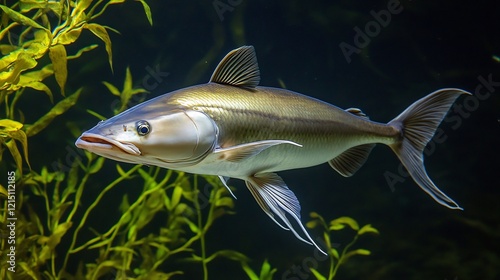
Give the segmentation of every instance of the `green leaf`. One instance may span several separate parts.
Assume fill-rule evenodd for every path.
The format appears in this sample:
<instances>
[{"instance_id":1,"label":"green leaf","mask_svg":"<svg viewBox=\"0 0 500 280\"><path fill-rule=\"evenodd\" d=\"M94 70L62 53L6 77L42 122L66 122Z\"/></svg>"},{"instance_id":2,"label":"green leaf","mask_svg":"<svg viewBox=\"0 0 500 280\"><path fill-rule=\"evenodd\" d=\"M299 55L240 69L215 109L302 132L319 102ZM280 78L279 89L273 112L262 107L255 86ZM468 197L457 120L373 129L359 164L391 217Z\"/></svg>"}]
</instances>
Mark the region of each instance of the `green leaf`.
<instances>
[{"instance_id":1,"label":"green leaf","mask_svg":"<svg viewBox=\"0 0 500 280\"><path fill-rule=\"evenodd\" d=\"M3 143L6 145L10 152L16 164L16 168L21 171L22 169L22 158L16 144L14 140L11 139L11 140Z\"/></svg>"},{"instance_id":2,"label":"green leaf","mask_svg":"<svg viewBox=\"0 0 500 280\"><path fill-rule=\"evenodd\" d=\"M340 230L346 227L345 226L344 224L343 224L334 224L330 226L329 229L330 230Z\"/></svg>"},{"instance_id":3,"label":"green leaf","mask_svg":"<svg viewBox=\"0 0 500 280\"><path fill-rule=\"evenodd\" d=\"M94 14L95 9L97 8L97 4L92 7L88 14L91 19L94 19L98 17L103 14L108 7L110 5L115 4L119 4L125 2L125 0L109 0L104 6L98 13Z\"/></svg>"},{"instance_id":4,"label":"green leaf","mask_svg":"<svg viewBox=\"0 0 500 280\"><path fill-rule=\"evenodd\" d=\"M120 96L121 94L119 90L113 85L112 84L105 81L101 82L106 86L111 93L116 96Z\"/></svg>"},{"instance_id":5,"label":"green leaf","mask_svg":"<svg viewBox=\"0 0 500 280\"><path fill-rule=\"evenodd\" d=\"M59 1L55 2L56 1L38 0L22 0L18 2L19 4L20 12L22 13L26 13L34 9L41 9L54 8L54 6L62 6L63 2Z\"/></svg>"},{"instance_id":6,"label":"green leaf","mask_svg":"<svg viewBox=\"0 0 500 280\"><path fill-rule=\"evenodd\" d=\"M93 44L86 47L80 49L76 54L68 56L67 59L69 60L73 59L78 58L84 53L92 50L98 47L98 45L97 44Z\"/></svg>"},{"instance_id":7,"label":"green leaf","mask_svg":"<svg viewBox=\"0 0 500 280\"><path fill-rule=\"evenodd\" d=\"M339 259L339 254L337 249L333 248L328 248L329 253L336 259Z\"/></svg>"},{"instance_id":8,"label":"green leaf","mask_svg":"<svg viewBox=\"0 0 500 280\"><path fill-rule=\"evenodd\" d=\"M364 249L358 249L347 252L344 256L343 261L344 262L349 258L356 255L369 255L372 253L368 250Z\"/></svg>"},{"instance_id":9,"label":"green leaf","mask_svg":"<svg viewBox=\"0 0 500 280\"><path fill-rule=\"evenodd\" d=\"M192 211L187 204L183 203L179 203L177 207L176 207L174 211L174 215L178 216L182 215L189 216L191 215ZM165 197L167 197L166 195Z\"/></svg>"},{"instance_id":10,"label":"green leaf","mask_svg":"<svg viewBox=\"0 0 500 280\"><path fill-rule=\"evenodd\" d=\"M69 201L64 203L56 205L55 207L57 208L52 208L49 213L53 218L53 219L57 221L61 220L62 216L63 216L65 211L73 204L73 201ZM57 202L56 197L54 197L53 201L56 202Z\"/></svg>"},{"instance_id":11,"label":"green leaf","mask_svg":"<svg viewBox=\"0 0 500 280\"><path fill-rule=\"evenodd\" d=\"M82 22L86 21L86 16L84 12L90 5L91 4L93 0L78 0L80 1L76 1L76 6L72 11L71 15L73 22Z\"/></svg>"},{"instance_id":12,"label":"green leaf","mask_svg":"<svg viewBox=\"0 0 500 280\"><path fill-rule=\"evenodd\" d=\"M43 29L47 30L45 28L30 18L25 16L24 15L9 8L3 5L0 5L0 9L2 9L6 15L14 21L19 23L23 25L31 26L35 28Z\"/></svg>"},{"instance_id":13,"label":"green leaf","mask_svg":"<svg viewBox=\"0 0 500 280\"><path fill-rule=\"evenodd\" d=\"M379 234L379 231L375 228L372 227L371 224L368 224L364 226L358 231L358 235L361 235L367 233L372 233Z\"/></svg>"},{"instance_id":14,"label":"green leaf","mask_svg":"<svg viewBox=\"0 0 500 280\"><path fill-rule=\"evenodd\" d=\"M323 232L324 238L327 248L331 248L331 242L330 237L328 233L329 232L324 231L326 232Z\"/></svg>"},{"instance_id":15,"label":"green leaf","mask_svg":"<svg viewBox=\"0 0 500 280\"><path fill-rule=\"evenodd\" d=\"M0 72L0 89L8 88L8 84L16 84L18 81L20 73L33 68L37 65L37 61L29 54L24 52L18 54L17 58L10 65L7 69L9 70Z\"/></svg>"},{"instance_id":16,"label":"green leaf","mask_svg":"<svg viewBox=\"0 0 500 280\"><path fill-rule=\"evenodd\" d=\"M191 231L196 234L200 232L200 231L196 224L193 223L193 222L186 218L183 219L185 223L187 223Z\"/></svg>"},{"instance_id":17,"label":"green leaf","mask_svg":"<svg viewBox=\"0 0 500 280\"><path fill-rule=\"evenodd\" d=\"M232 198L230 197L222 197L215 202L215 206L218 207L223 207L234 208L234 202Z\"/></svg>"},{"instance_id":18,"label":"green leaf","mask_svg":"<svg viewBox=\"0 0 500 280\"><path fill-rule=\"evenodd\" d=\"M53 97L52 92L49 87L47 87L44 83L40 82L36 82L22 83L23 77L23 75L21 75L20 78L18 85L22 87L28 87L36 90L45 92L49 98L52 103L53 101Z\"/></svg>"},{"instance_id":19,"label":"green leaf","mask_svg":"<svg viewBox=\"0 0 500 280\"><path fill-rule=\"evenodd\" d=\"M263 263L260 271L260 275L258 276L248 264L246 261L240 261L242 267L245 272L250 279L251 280L273 280L273 277L277 270L276 268L272 269L270 263L269 263L266 258Z\"/></svg>"},{"instance_id":20,"label":"green leaf","mask_svg":"<svg viewBox=\"0 0 500 280\"><path fill-rule=\"evenodd\" d=\"M18 90L22 88L27 87L32 88L36 90L45 92L49 97L51 102L53 102L53 98L52 91L45 84L40 82L50 75L54 74L53 69L53 64L49 64L39 70L31 71L23 73L19 76L19 80L16 84L9 87L10 90Z\"/></svg>"},{"instance_id":21,"label":"green leaf","mask_svg":"<svg viewBox=\"0 0 500 280\"><path fill-rule=\"evenodd\" d=\"M76 6L73 10L72 12L72 16L75 16L76 14L86 10L90 5L93 1L94 0L79 0L78 2L77 0Z\"/></svg>"},{"instance_id":22,"label":"green leaf","mask_svg":"<svg viewBox=\"0 0 500 280\"><path fill-rule=\"evenodd\" d=\"M105 158L103 157L99 157L94 164L90 166L88 170L87 169L88 174L92 174L96 173L102 168Z\"/></svg>"},{"instance_id":23,"label":"green leaf","mask_svg":"<svg viewBox=\"0 0 500 280\"><path fill-rule=\"evenodd\" d=\"M31 279L39 279L39 273L38 271L36 272L32 269L33 265L32 266L31 262L29 266L26 262L18 262L19 265L22 269L23 273L25 273L31 277Z\"/></svg>"},{"instance_id":24,"label":"green leaf","mask_svg":"<svg viewBox=\"0 0 500 280\"><path fill-rule=\"evenodd\" d=\"M45 30L36 30L34 33L34 40L32 41L28 44L28 48L25 48L24 51L32 55L34 59L39 59L45 55L51 45L52 41L53 38L51 33Z\"/></svg>"},{"instance_id":25,"label":"green leaf","mask_svg":"<svg viewBox=\"0 0 500 280\"><path fill-rule=\"evenodd\" d=\"M8 196L8 192L7 191L3 186L4 185L0 184L0 195L4 197L7 197Z\"/></svg>"},{"instance_id":26,"label":"green leaf","mask_svg":"<svg viewBox=\"0 0 500 280\"><path fill-rule=\"evenodd\" d=\"M19 24L15 22L11 22L8 26L5 26L2 24L2 28L0 30L0 41L3 39L6 34L8 34L10 29L19 25ZM6 17L2 17L2 19L4 19L1 23L3 23L4 20L6 25L7 22L7 18ZM5 54L4 51L3 46L5 46L4 44L2 47L2 54L6 55ZM18 48L15 46L13 46L9 44L8 46L15 48Z\"/></svg>"},{"instance_id":27,"label":"green leaf","mask_svg":"<svg viewBox=\"0 0 500 280\"><path fill-rule=\"evenodd\" d=\"M163 208L163 197L166 196L164 191L165 190L160 188L153 191L155 192L150 193L145 202L147 206L148 212L156 212Z\"/></svg>"},{"instance_id":28,"label":"green leaf","mask_svg":"<svg viewBox=\"0 0 500 280\"><path fill-rule=\"evenodd\" d=\"M18 49L18 47L14 45L6 44L0 44L0 53L4 55L6 55L17 50L15 49ZM1 41L1 36L0 39ZM0 33L1 35L1 31Z\"/></svg>"},{"instance_id":29,"label":"green leaf","mask_svg":"<svg viewBox=\"0 0 500 280\"><path fill-rule=\"evenodd\" d=\"M73 164L71 167L66 180L67 184L66 187L63 192L63 198L65 198L76 191L76 189L75 191L78 181L78 171L79 169L77 164Z\"/></svg>"},{"instance_id":30,"label":"green leaf","mask_svg":"<svg viewBox=\"0 0 500 280\"><path fill-rule=\"evenodd\" d=\"M22 74L24 75L21 76L21 80L23 76L24 77L30 81L41 81L50 76L54 73L52 64L45 65L42 69L28 72Z\"/></svg>"},{"instance_id":31,"label":"green leaf","mask_svg":"<svg viewBox=\"0 0 500 280\"><path fill-rule=\"evenodd\" d=\"M127 175L125 171L122 168L120 164L116 164L116 167L117 171L121 177L128 179L130 179L134 176Z\"/></svg>"},{"instance_id":32,"label":"green leaf","mask_svg":"<svg viewBox=\"0 0 500 280\"><path fill-rule=\"evenodd\" d=\"M125 98L127 102L130 97L131 97L130 94L125 94L130 92L132 89L132 75L129 67L126 68L126 73L124 81L123 90L124 95L126 95Z\"/></svg>"},{"instance_id":33,"label":"green leaf","mask_svg":"<svg viewBox=\"0 0 500 280\"><path fill-rule=\"evenodd\" d=\"M247 275L250 279L251 280L260 280L259 277L248 264L247 262L241 262L241 265L243 269Z\"/></svg>"},{"instance_id":34,"label":"green leaf","mask_svg":"<svg viewBox=\"0 0 500 280\"><path fill-rule=\"evenodd\" d=\"M135 0L139 2L140 2L143 6L147 19L151 26L153 25L152 14L151 15L151 10L147 3L143 0Z\"/></svg>"},{"instance_id":35,"label":"green leaf","mask_svg":"<svg viewBox=\"0 0 500 280\"><path fill-rule=\"evenodd\" d=\"M311 218L315 219L320 218L322 217L316 212L310 212L310 214L309 214Z\"/></svg>"},{"instance_id":36,"label":"green leaf","mask_svg":"<svg viewBox=\"0 0 500 280\"><path fill-rule=\"evenodd\" d=\"M260 279L263 280L273 280L273 277L277 270L276 268L272 269L270 264L267 259L263 262L260 273Z\"/></svg>"},{"instance_id":37,"label":"green leaf","mask_svg":"<svg viewBox=\"0 0 500 280\"><path fill-rule=\"evenodd\" d=\"M319 221L317 220L310 220L312 221L308 221L306 224L306 227L312 229L316 227L319 223Z\"/></svg>"},{"instance_id":38,"label":"green leaf","mask_svg":"<svg viewBox=\"0 0 500 280\"><path fill-rule=\"evenodd\" d=\"M11 120L12 119L1 119L0 122L0 133L5 133L12 132L20 130L23 126L23 124L19 122Z\"/></svg>"},{"instance_id":39,"label":"green leaf","mask_svg":"<svg viewBox=\"0 0 500 280\"><path fill-rule=\"evenodd\" d=\"M72 225L72 222L66 222L58 225L52 234L47 242L47 245L52 249L53 249L60 243L61 239L66 233Z\"/></svg>"},{"instance_id":40,"label":"green leaf","mask_svg":"<svg viewBox=\"0 0 500 280\"><path fill-rule=\"evenodd\" d=\"M175 186L172 195L170 203L170 206L169 210L174 209L179 203L182 196L182 192L183 192L182 188L179 186Z\"/></svg>"},{"instance_id":41,"label":"green leaf","mask_svg":"<svg viewBox=\"0 0 500 280\"><path fill-rule=\"evenodd\" d=\"M3 73L8 73L12 71L12 67L17 59L17 58L21 52L20 48L10 52L6 54L2 57L0 59L0 68L2 71L2 75L7 75Z\"/></svg>"},{"instance_id":42,"label":"green leaf","mask_svg":"<svg viewBox=\"0 0 500 280\"><path fill-rule=\"evenodd\" d=\"M112 55L112 50L111 41L108 33L104 27L98 24L92 23L88 23L84 25L84 29L85 28L89 30L97 37L102 40L105 44L106 51L108 55L108 61L111 69L113 72Z\"/></svg>"},{"instance_id":43,"label":"green leaf","mask_svg":"<svg viewBox=\"0 0 500 280\"><path fill-rule=\"evenodd\" d=\"M311 267L309 268L312 273L316 278L316 279L321 280L327 280L327 278L321 274L315 269Z\"/></svg>"},{"instance_id":44,"label":"green leaf","mask_svg":"<svg viewBox=\"0 0 500 280\"><path fill-rule=\"evenodd\" d=\"M330 223L330 230L338 230L343 228L344 226L342 225L349 225L353 230L357 231L359 230L359 226L357 222L353 219L349 217L344 217L346 216L332 220Z\"/></svg>"},{"instance_id":45,"label":"green leaf","mask_svg":"<svg viewBox=\"0 0 500 280\"><path fill-rule=\"evenodd\" d=\"M76 103L82 90L82 87L74 93L56 104L52 109L33 124L31 125L26 125L26 133L28 137L30 137L37 134L50 124L54 118L64 113Z\"/></svg>"},{"instance_id":46,"label":"green leaf","mask_svg":"<svg viewBox=\"0 0 500 280\"><path fill-rule=\"evenodd\" d=\"M57 44L49 48L49 56L52 62L55 78L61 90L61 95L65 96L64 92L64 88L66 83L68 73L67 70L67 55L65 47L61 44Z\"/></svg>"},{"instance_id":47,"label":"green leaf","mask_svg":"<svg viewBox=\"0 0 500 280\"><path fill-rule=\"evenodd\" d=\"M35 177L36 180L44 184L48 184L48 183L52 182L52 181L54 177L53 174L55 173L49 173L46 166L43 166L41 172L40 170L40 175Z\"/></svg>"},{"instance_id":48,"label":"green leaf","mask_svg":"<svg viewBox=\"0 0 500 280\"><path fill-rule=\"evenodd\" d=\"M44 227L38 215L39 215L29 204L28 206L28 211L29 219L30 223L31 223L36 226L37 229L39 234L42 235L44 234Z\"/></svg>"},{"instance_id":49,"label":"green leaf","mask_svg":"<svg viewBox=\"0 0 500 280\"><path fill-rule=\"evenodd\" d=\"M125 193L122 199L122 203L121 201L119 208L122 213L126 213L130 207L130 204L128 200L128 195L126 194Z\"/></svg>"},{"instance_id":50,"label":"green leaf","mask_svg":"<svg viewBox=\"0 0 500 280\"><path fill-rule=\"evenodd\" d=\"M54 43L57 44L67 45L71 44L76 41L79 37L84 26L80 26L80 27L69 29L62 30L61 33L54 38Z\"/></svg>"},{"instance_id":51,"label":"green leaf","mask_svg":"<svg viewBox=\"0 0 500 280\"><path fill-rule=\"evenodd\" d=\"M127 236L128 240L130 240L135 241L137 234L137 225L135 224L133 225L132 225L128 232Z\"/></svg>"},{"instance_id":52,"label":"green leaf","mask_svg":"<svg viewBox=\"0 0 500 280\"><path fill-rule=\"evenodd\" d=\"M96 112L89 109L87 109L86 112L100 120L106 120L107 118Z\"/></svg>"},{"instance_id":53,"label":"green leaf","mask_svg":"<svg viewBox=\"0 0 500 280\"><path fill-rule=\"evenodd\" d=\"M172 208L173 209L171 206L170 197L169 199L168 195L165 195L164 198L164 204L167 210L168 209L170 212Z\"/></svg>"},{"instance_id":54,"label":"green leaf","mask_svg":"<svg viewBox=\"0 0 500 280\"><path fill-rule=\"evenodd\" d=\"M211 256L208 258L212 259L216 257L221 256L227 258L231 260L243 262L249 262L250 260L248 257L241 253L233 250L220 250L216 252Z\"/></svg>"}]
</instances>

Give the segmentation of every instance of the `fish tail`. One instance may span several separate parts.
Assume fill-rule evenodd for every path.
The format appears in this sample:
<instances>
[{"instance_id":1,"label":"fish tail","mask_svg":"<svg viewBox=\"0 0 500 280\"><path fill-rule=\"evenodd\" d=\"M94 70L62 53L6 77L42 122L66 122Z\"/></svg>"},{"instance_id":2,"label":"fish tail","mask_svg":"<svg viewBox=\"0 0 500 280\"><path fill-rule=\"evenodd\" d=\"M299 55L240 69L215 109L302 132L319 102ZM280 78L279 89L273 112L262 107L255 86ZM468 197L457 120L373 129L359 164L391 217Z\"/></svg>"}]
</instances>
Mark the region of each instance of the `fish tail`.
<instances>
[{"instance_id":1,"label":"fish tail","mask_svg":"<svg viewBox=\"0 0 500 280\"><path fill-rule=\"evenodd\" d=\"M401 140L393 144L389 145L398 157L416 183L428 194L439 203L451 209L462 209L459 205L440 190L438 188L427 175L424 165L423 156L424 149L435 133L437 128L456 99L463 94L471 94L463 90L450 88L436 91L416 101L398 116L387 124L394 127L401 131Z\"/></svg>"}]
</instances>

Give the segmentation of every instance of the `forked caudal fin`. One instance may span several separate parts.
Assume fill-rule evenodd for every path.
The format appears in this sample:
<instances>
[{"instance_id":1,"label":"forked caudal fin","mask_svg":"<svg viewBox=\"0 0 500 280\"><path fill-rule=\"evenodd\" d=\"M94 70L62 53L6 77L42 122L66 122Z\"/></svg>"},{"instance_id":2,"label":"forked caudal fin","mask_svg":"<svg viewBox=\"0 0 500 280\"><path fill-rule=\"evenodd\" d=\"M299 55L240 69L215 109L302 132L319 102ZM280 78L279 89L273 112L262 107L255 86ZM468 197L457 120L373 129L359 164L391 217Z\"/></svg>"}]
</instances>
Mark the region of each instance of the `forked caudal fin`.
<instances>
[{"instance_id":1,"label":"forked caudal fin","mask_svg":"<svg viewBox=\"0 0 500 280\"><path fill-rule=\"evenodd\" d=\"M437 187L428 176L425 169L423 159L423 153L424 149L435 133L437 128L456 99L463 94L471 94L463 90L450 88L438 90L422 98L414 103L388 124L400 130L402 135L402 140L390 146L399 158L411 176L418 185L435 200L439 203L451 209L462 209L459 205L440 190Z\"/></svg>"}]
</instances>

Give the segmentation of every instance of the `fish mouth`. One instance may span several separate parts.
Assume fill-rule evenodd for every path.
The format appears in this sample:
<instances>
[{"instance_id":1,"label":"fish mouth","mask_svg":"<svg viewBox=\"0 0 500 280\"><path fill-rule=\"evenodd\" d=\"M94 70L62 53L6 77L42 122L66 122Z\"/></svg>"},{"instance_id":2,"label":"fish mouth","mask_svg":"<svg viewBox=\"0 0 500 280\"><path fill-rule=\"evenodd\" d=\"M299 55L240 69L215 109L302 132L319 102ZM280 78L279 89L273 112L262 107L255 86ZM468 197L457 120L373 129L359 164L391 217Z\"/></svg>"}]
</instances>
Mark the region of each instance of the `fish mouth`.
<instances>
[{"instance_id":1,"label":"fish mouth","mask_svg":"<svg viewBox=\"0 0 500 280\"><path fill-rule=\"evenodd\" d=\"M97 150L103 151L107 151L115 149L118 149L128 154L135 155L141 155L141 151L135 145L131 143L121 142L102 136L98 134L90 133L84 133L79 137L75 143L75 145L79 148L85 149L93 152Z\"/></svg>"}]
</instances>

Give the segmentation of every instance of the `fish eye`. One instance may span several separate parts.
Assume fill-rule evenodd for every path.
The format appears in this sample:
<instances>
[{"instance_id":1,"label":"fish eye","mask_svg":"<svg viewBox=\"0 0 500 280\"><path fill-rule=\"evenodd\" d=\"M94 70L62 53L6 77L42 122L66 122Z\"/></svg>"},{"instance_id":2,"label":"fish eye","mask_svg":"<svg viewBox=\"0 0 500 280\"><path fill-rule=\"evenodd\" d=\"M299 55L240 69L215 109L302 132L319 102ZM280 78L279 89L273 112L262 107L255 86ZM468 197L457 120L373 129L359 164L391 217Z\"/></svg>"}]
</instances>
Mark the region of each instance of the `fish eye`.
<instances>
[{"instance_id":1,"label":"fish eye","mask_svg":"<svg viewBox=\"0 0 500 280\"><path fill-rule=\"evenodd\" d=\"M146 135L151 131L151 127L149 123L148 122L144 120L141 120L136 123L136 126L137 132L140 136L144 136Z\"/></svg>"}]
</instances>

